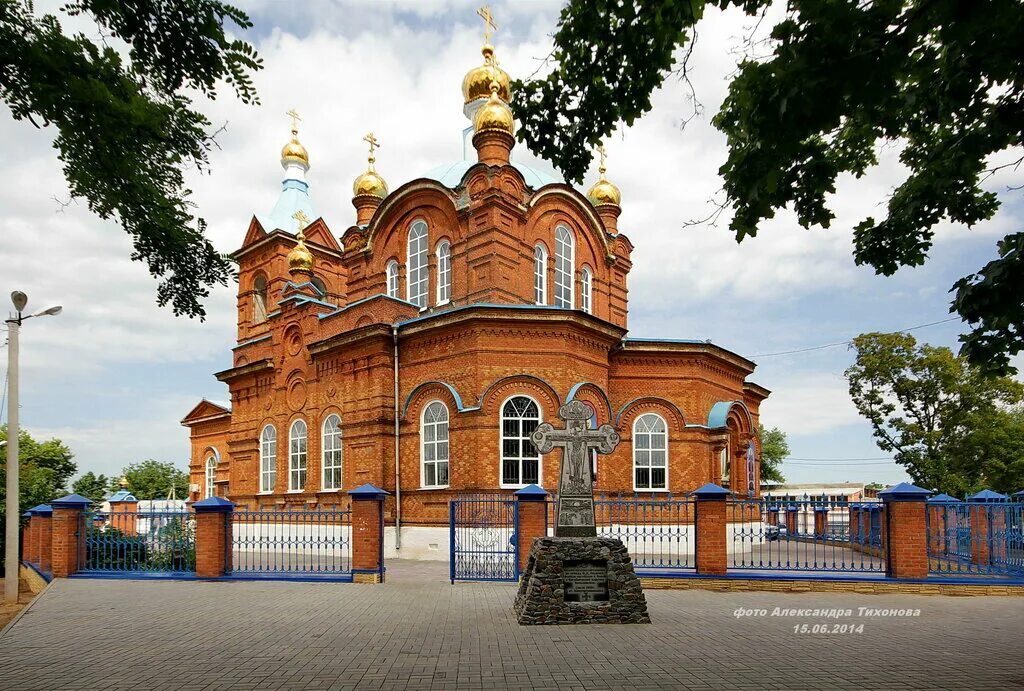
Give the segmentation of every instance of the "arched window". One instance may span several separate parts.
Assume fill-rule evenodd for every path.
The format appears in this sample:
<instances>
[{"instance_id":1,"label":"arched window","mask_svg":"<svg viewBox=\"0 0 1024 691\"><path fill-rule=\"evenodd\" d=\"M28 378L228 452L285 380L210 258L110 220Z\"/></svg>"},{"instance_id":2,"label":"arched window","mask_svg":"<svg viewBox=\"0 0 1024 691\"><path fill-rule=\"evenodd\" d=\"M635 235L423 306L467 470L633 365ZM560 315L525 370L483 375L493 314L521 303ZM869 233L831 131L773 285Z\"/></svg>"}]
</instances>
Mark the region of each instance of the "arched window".
<instances>
[{"instance_id":1,"label":"arched window","mask_svg":"<svg viewBox=\"0 0 1024 691\"><path fill-rule=\"evenodd\" d=\"M310 281L319 293L321 297L325 297L327 294L327 290L326 285L323 280L318 277L314 276Z\"/></svg>"},{"instance_id":2,"label":"arched window","mask_svg":"<svg viewBox=\"0 0 1024 691\"><path fill-rule=\"evenodd\" d=\"M555 289L554 302L555 306L570 309L574 308L574 237L571 231L565 226L560 225L556 228L555 239Z\"/></svg>"},{"instance_id":3,"label":"arched window","mask_svg":"<svg viewBox=\"0 0 1024 691\"><path fill-rule=\"evenodd\" d=\"M325 420L323 424L321 450L322 486L322 490L338 490L342 488L342 442L341 421L339 415L331 414Z\"/></svg>"},{"instance_id":4,"label":"arched window","mask_svg":"<svg viewBox=\"0 0 1024 691\"><path fill-rule=\"evenodd\" d=\"M215 476L217 463L217 459L215 455L211 454L205 461L205 498L209 498L215 496Z\"/></svg>"},{"instance_id":5,"label":"arched window","mask_svg":"<svg viewBox=\"0 0 1024 691\"><path fill-rule=\"evenodd\" d=\"M530 438L540 422L540 410L538 404L531 398L524 396L516 396L506 401L502 408L501 433L501 484L508 486L524 486L530 484L540 484L540 454Z\"/></svg>"},{"instance_id":6,"label":"arched window","mask_svg":"<svg viewBox=\"0 0 1024 691\"><path fill-rule=\"evenodd\" d=\"M592 313L592 274L589 267L583 267L581 274L581 309L587 313Z\"/></svg>"},{"instance_id":7,"label":"arched window","mask_svg":"<svg viewBox=\"0 0 1024 691\"><path fill-rule=\"evenodd\" d=\"M261 273L255 278L253 286L253 323L257 324L262 323L267 320L268 288L267 278Z\"/></svg>"},{"instance_id":8,"label":"arched window","mask_svg":"<svg viewBox=\"0 0 1024 691\"><path fill-rule=\"evenodd\" d=\"M274 490L276 482L277 438L276 428L271 425L267 425L262 430L260 442L260 492L270 493Z\"/></svg>"},{"instance_id":9,"label":"arched window","mask_svg":"<svg viewBox=\"0 0 1024 691\"><path fill-rule=\"evenodd\" d=\"M399 266L397 261L392 260L388 262L386 269L387 291L387 295L394 298L399 298Z\"/></svg>"},{"instance_id":10,"label":"arched window","mask_svg":"<svg viewBox=\"0 0 1024 691\"><path fill-rule=\"evenodd\" d=\"M436 251L437 257L437 284L436 299L438 305L443 305L449 302L451 298L451 253L450 244L446 241L442 241L438 246Z\"/></svg>"},{"instance_id":11,"label":"arched window","mask_svg":"<svg viewBox=\"0 0 1024 691\"><path fill-rule=\"evenodd\" d=\"M634 490L662 490L667 488L667 425L662 417L653 413L647 413L639 417L634 423L633 436L634 468Z\"/></svg>"},{"instance_id":12,"label":"arched window","mask_svg":"<svg viewBox=\"0 0 1024 691\"><path fill-rule=\"evenodd\" d=\"M407 272L407 300L412 303L422 308L427 307L428 293L428 239L427 224L421 219L412 224L409 232L407 244L408 251Z\"/></svg>"},{"instance_id":13,"label":"arched window","mask_svg":"<svg viewBox=\"0 0 1024 691\"><path fill-rule=\"evenodd\" d=\"M547 304L547 252L545 248L542 244L538 244L535 248L534 286L535 288L535 303L539 305Z\"/></svg>"},{"instance_id":14,"label":"arched window","mask_svg":"<svg viewBox=\"0 0 1024 691\"><path fill-rule=\"evenodd\" d=\"M449 416L447 407L441 401L432 401L424 410L421 422L421 481L423 487L446 487L449 483Z\"/></svg>"},{"instance_id":15,"label":"arched window","mask_svg":"<svg viewBox=\"0 0 1024 691\"><path fill-rule=\"evenodd\" d=\"M289 433L289 491L301 491L305 489L307 466L307 426L303 420L297 419L292 423Z\"/></svg>"}]
</instances>

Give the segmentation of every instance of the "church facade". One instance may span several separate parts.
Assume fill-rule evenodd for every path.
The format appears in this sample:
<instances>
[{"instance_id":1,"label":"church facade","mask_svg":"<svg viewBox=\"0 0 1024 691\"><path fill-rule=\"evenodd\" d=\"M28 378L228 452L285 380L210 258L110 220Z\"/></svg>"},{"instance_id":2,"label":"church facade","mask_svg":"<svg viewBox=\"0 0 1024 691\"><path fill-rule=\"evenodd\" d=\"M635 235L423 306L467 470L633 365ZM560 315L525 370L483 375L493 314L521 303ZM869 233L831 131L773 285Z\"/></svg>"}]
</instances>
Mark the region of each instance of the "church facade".
<instances>
[{"instance_id":1,"label":"church facade","mask_svg":"<svg viewBox=\"0 0 1024 691\"><path fill-rule=\"evenodd\" d=\"M448 500L463 494L507 492L535 483L555 492L558 477L557 454L542 458L528 438L539 422L556 420L558 406L575 399L587 403L593 412L592 425L613 424L623 440L614 453L592 460L596 493L654 496L684 493L712 481L746 496L759 493L758 407L770 392L748 380L755 363L708 342L629 338L627 283L634 244L618 226L621 194L604 173L588 194L510 159L514 143L508 77L485 44L483 64L467 73L462 86L476 159L442 166L391 191L374 167L375 140L371 134L369 167L354 183L355 223L338 236L314 211L306 178L310 162L293 119L292 139L281 152L285 176L280 197L270 216L252 219L240 248L232 255L238 264L237 337L232 367L215 375L229 390L230 402L201 401L182 421L191 434L191 501L218 494L244 507L299 510L347 505L347 491L368 482L388 490L385 517L388 549L404 539L403 556L426 556L447 540Z\"/></svg>"}]
</instances>

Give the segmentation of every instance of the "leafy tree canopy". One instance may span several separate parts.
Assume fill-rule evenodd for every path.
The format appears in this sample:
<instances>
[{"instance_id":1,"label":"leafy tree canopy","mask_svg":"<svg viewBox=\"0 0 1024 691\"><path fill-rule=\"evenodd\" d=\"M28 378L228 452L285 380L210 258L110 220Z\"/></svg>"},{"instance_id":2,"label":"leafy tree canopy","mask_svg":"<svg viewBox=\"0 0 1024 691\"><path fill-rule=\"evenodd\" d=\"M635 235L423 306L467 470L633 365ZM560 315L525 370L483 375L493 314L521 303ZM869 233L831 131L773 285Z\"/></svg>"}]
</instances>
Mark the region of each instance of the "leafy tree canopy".
<instances>
[{"instance_id":1,"label":"leafy tree canopy","mask_svg":"<svg viewBox=\"0 0 1024 691\"><path fill-rule=\"evenodd\" d=\"M777 428L767 429L759 423L758 428L758 436L761 446L761 482L781 483L786 482L781 470L782 460L790 455L790 451L785 433Z\"/></svg>"},{"instance_id":2,"label":"leafy tree canopy","mask_svg":"<svg viewBox=\"0 0 1024 691\"><path fill-rule=\"evenodd\" d=\"M880 144L902 143L901 160L910 174L893 192L882 217L866 216L854 230L854 260L886 275L925 262L937 223L946 219L971 226L994 215L1000 204L995 194L981 187L999 154L1011 151L1016 159L1024 130L1024 84L1020 49L1024 42L1024 8L1019 0L865 0L791 0L759 56L745 58L732 78L728 95L713 122L727 137L728 157L720 169L731 228L739 242L752 235L781 208L792 208L803 227L828 227L834 218L829 199L842 172L861 176L876 163ZM596 146L622 123L629 125L651 108L651 94L672 71L685 70L694 29L707 7L738 7L753 16L767 11L769 0L569 0L561 12L548 76L515 85L514 108L522 123L518 137L558 166L569 179L581 182ZM1024 349L1024 232L1014 232L998 243L998 258L956 283L952 308L974 328L963 340L962 352L978 365L1010 372L1009 356Z\"/></svg>"},{"instance_id":3,"label":"leafy tree canopy","mask_svg":"<svg viewBox=\"0 0 1024 691\"><path fill-rule=\"evenodd\" d=\"M138 500L167 499L173 485L176 497L184 500L188 495L188 474L179 469L172 463L149 459L138 463L134 463L123 469L123 477L127 479L128 489ZM120 478L112 478L109 490L116 491L119 487Z\"/></svg>"},{"instance_id":4,"label":"leafy tree canopy","mask_svg":"<svg viewBox=\"0 0 1024 691\"><path fill-rule=\"evenodd\" d=\"M856 361L846 372L851 397L859 412L869 421L879 448L893 453L895 461L905 467L916 485L958 496L984 488L1007 492L1024 488L1024 410L1019 406L1024 399L1024 385L1010 378L989 376L943 347L919 345L911 335L870 333L855 337Z\"/></svg>"},{"instance_id":5,"label":"leafy tree canopy","mask_svg":"<svg viewBox=\"0 0 1024 691\"><path fill-rule=\"evenodd\" d=\"M219 85L227 84L244 103L259 103L249 72L260 69L263 63L248 43L228 37L226 23L245 29L252 25L244 12L216 0L72 0L61 8L67 15L91 17L103 35L99 43L82 34L66 35L56 14L36 15L31 0L0 0L0 95L15 119L57 129L54 144L73 198L84 198L92 211L104 219L116 217L135 243L132 259L146 262L152 275L161 279L157 291L158 305L171 304L175 314L204 318L202 302L213 284L226 284L231 265L205 237L206 222L194 216L182 173L188 168L206 169L213 138L210 121L193 107L187 91L215 99ZM115 49L119 40L126 50Z\"/></svg>"},{"instance_id":6,"label":"leafy tree canopy","mask_svg":"<svg viewBox=\"0 0 1024 691\"><path fill-rule=\"evenodd\" d=\"M88 498L97 503L102 502L109 493L110 479L103 474L97 475L90 471L84 474L72 483L72 492Z\"/></svg>"},{"instance_id":7,"label":"leafy tree canopy","mask_svg":"<svg viewBox=\"0 0 1024 691\"><path fill-rule=\"evenodd\" d=\"M47 503L54 499L67 495L67 482L77 471L72 452L58 438L41 442L37 441L23 428L19 435L19 511L24 511L37 505ZM6 480L7 444L0 447L0 513L6 513ZM8 431L4 424L0 429L0 440L6 440Z\"/></svg>"}]
</instances>

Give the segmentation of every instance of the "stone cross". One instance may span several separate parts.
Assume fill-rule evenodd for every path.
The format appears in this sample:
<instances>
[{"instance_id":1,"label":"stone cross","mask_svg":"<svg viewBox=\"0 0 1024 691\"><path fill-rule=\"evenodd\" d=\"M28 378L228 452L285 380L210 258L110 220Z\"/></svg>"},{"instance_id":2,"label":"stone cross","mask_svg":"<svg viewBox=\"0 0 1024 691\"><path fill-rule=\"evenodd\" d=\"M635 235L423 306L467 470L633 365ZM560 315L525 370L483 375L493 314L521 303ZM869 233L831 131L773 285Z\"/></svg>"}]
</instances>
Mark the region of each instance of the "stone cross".
<instances>
[{"instance_id":1,"label":"stone cross","mask_svg":"<svg viewBox=\"0 0 1024 691\"><path fill-rule=\"evenodd\" d=\"M610 454L620 442L620 436L611 425L606 424L595 430L587 428L593 412L589 405L580 401L571 401L559 409L558 415L566 424L565 429L556 429L549 423L540 424L533 433L531 439L541 454L547 454L557 447L563 450L558 490L558 501L555 525L555 537L596 537L592 478L588 460L592 449L601 454Z\"/></svg>"}]
</instances>

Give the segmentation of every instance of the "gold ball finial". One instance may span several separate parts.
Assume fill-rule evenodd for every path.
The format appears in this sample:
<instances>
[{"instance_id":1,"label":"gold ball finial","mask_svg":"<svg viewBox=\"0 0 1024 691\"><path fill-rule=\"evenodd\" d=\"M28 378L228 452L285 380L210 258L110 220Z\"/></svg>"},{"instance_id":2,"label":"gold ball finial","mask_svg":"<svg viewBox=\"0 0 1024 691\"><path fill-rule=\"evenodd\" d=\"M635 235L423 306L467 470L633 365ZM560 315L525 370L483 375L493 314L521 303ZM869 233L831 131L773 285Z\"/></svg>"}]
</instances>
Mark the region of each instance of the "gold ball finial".
<instances>
[{"instance_id":1,"label":"gold ball finial","mask_svg":"<svg viewBox=\"0 0 1024 691\"><path fill-rule=\"evenodd\" d=\"M587 195L590 202L596 207L607 205L619 206L621 201L621 194L618 188L606 178L606 153L602 144L597 149L600 158L599 169L599 179L590 190Z\"/></svg>"},{"instance_id":2,"label":"gold ball finial","mask_svg":"<svg viewBox=\"0 0 1024 691\"><path fill-rule=\"evenodd\" d=\"M465 103L488 97L490 93L490 83L496 81L499 85L499 96L507 102L511 100L511 81L509 75L502 69L498 65L491 39L493 32L498 28L488 6L484 6L477 10L477 14L484 20L484 44L481 49L484 60L483 65L471 69L463 78L462 89Z\"/></svg>"},{"instance_id":3,"label":"gold ball finial","mask_svg":"<svg viewBox=\"0 0 1024 691\"><path fill-rule=\"evenodd\" d=\"M366 171L355 179L353 186L353 194L354 198L362 196L371 196L382 199L388 195L388 188L386 183L383 179L375 170L375 158L374 153L376 148L380 148L380 143L371 131L363 139L369 144L368 166Z\"/></svg>"},{"instance_id":4,"label":"gold ball finial","mask_svg":"<svg viewBox=\"0 0 1024 691\"><path fill-rule=\"evenodd\" d=\"M478 133L488 131L499 131L512 134L514 127L514 118L511 110L505 101L500 96L500 83L492 80L490 87L490 97L487 102L477 113L474 120L474 131Z\"/></svg>"},{"instance_id":5,"label":"gold ball finial","mask_svg":"<svg viewBox=\"0 0 1024 691\"><path fill-rule=\"evenodd\" d=\"M296 246L288 253L287 258L290 273L303 272L308 273L312 273L314 261L313 255L306 246L304 242L305 238L304 229L309 223L309 218L301 209L291 216L298 222L297 242Z\"/></svg>"},{"instance_id":6,"label":"gold ball finial","mask_svg":"<svg viewBox=\"0 0 1024 691\"><path fill-rule=\"evenodd\" d=\"M281 155L282 162L287 161L297 161L309 166L308 153L306 149L298 140L298 123L301 119L295 109L291 109L285 114L292 118L291 131L291 140L282 148Z\"/></svg>"},{"instance_id":7,"label":"gold ball finial","mask_svg":"<svg viewBox=\"0 0 1024 691\"><path fill-rule=\"evenodd\" d=\"M119 481L119 486L123 489L127 489L129 486L129 482L127 477L123 475L122 476Z\"/></svg>"}]
</instances>

